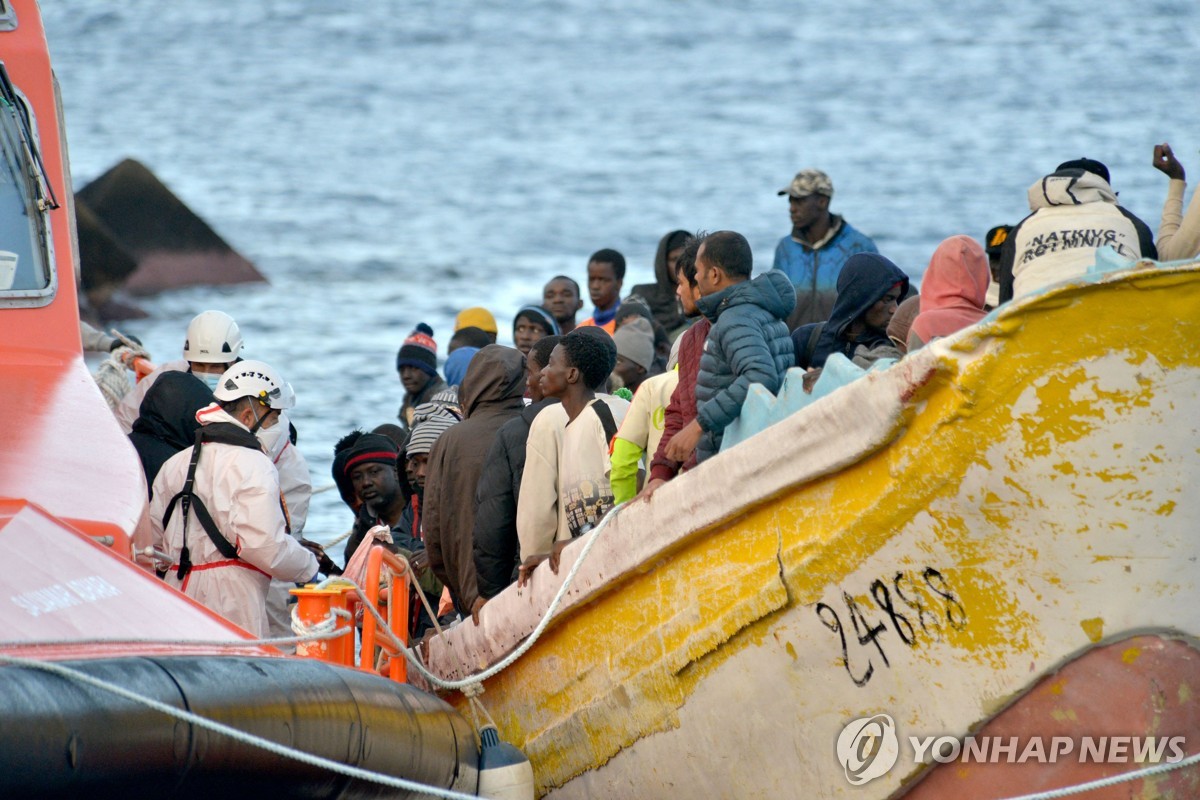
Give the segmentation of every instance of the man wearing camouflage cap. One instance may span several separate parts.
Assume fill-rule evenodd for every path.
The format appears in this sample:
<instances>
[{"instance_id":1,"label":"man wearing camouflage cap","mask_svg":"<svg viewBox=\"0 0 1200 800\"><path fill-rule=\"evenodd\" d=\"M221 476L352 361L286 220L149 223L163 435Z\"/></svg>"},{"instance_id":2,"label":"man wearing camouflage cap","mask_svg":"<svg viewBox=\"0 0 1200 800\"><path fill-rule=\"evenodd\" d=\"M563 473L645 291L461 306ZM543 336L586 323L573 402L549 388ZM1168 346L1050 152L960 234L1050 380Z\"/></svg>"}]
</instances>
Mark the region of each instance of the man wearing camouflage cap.
<instances>
[{"instance_id":1,"label":"man wearing camouflage cap","mask_svg":"<svg viewBox=\"0 0 1200 800\"><path fill-rule=\"evenodd\" d=\"M827 320L836 298L836 281L844 263L857 252L879 252L873 241L853 227L840 216L828 212L833 192L832 182L824 172L814 169L806 169L797 173L790 185L778 191L779 196L787 195L792 226L791 233L781 239L776 249L773 267L786 273L796 288L797 300L795 309L787 321L790 329L813 322L822 322Z\"/></svg>"}]
</instances>

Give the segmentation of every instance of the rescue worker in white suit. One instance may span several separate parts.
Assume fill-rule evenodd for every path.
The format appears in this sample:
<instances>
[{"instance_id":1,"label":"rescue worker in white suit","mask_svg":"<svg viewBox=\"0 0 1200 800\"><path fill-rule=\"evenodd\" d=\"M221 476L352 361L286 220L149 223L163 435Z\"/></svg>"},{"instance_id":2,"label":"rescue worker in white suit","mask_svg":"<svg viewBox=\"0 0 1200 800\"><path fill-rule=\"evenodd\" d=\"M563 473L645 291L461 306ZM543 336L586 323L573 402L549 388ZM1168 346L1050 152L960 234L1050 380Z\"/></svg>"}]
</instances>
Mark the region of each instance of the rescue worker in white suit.
<instances>
[{"instance_id":1,"label":"rescue worker in white suit","mask_svg":"<svg viewBox=\"0 0 1200 800\"><path fill-rule=\"evenodd\" d=\"M206 383L210 390L214 390L221 375L238 360L243 346L243 341L238 325L231 316L219 311L209 310L196 315L189 323L183 348L183 358L166 362L144 377L124 396L114 412L126 436L131 432L133 423L140 415L140 405L149 389L162 373L168 371L190 372Z\"/></svg>"},{"instance_id":2,"label":"rescue worker in white suit","mask_svg":"<svg viewBox=\"0 0 1200 800\"><path fill-rule=\"evenodd\" d=\"M207 310L195 316L188 324L181 359L166 362L144 377L126 394L114 412L125 433L129 433L140 414L140 406L147 392L161 374L168 371L189 371L214 391L223 373L239 361L244 342L238 324L231 316L221 311ZM286 412L280 411L279 424L261 429L259 435L264 449L275 464L288 509L293 535L298 537L304 528L312 494L312 483L307 461L293 443L291 437L291 423ZM288 597L286 588L276 587L271 618L274 624L274 633L280 636L291 634L286 622L286 601Z\"/></svg>"},{"instance_id":3,"label":"rescue worker in white suit","mask_svg":"<svg viewBox=\"0 0 1200 800\"><path fill-rule=\"evenodd\" d=\"M271 366L259 361L240 361L222 375L214 392L217 402L197 412L199 455L194 444L166 461L154 483L150 513L156 547L173 558L166 581L235 624L262 638L268 634L266 598L271 579L292 582L307 582L317 578L319 545L299 542L291 535L277 471L255 435L280 424L279 413L295 405L295 393Z\"/></svg>"}]
</instances>

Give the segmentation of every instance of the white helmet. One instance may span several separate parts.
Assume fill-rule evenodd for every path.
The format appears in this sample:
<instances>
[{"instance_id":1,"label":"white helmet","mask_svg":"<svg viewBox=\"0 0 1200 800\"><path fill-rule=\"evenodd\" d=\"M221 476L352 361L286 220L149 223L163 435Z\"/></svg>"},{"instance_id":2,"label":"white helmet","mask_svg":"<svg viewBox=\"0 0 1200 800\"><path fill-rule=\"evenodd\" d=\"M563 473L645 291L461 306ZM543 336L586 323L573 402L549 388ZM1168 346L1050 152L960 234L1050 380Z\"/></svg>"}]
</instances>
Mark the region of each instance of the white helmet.
<instances>
[{"instance_id":1,"label":"white helmet","mask_svg":"<svg viewBox=\"0 0 1200 800\"><path fill-rule=\"evenodd\" d=\"M237 360L243 345L243 341L237 324L233 318L221 311L209 310L201 313L192 319L188 326L183 355L187 361L201 363L231 363Z\"/></svg>"},{"instance_id":2,"label":"white helmet","mask_svg":"<svg viewBox=\"0 0 1200 800\"><path fill-rule=\"evenodd\" d=\"M255 360L246 360L235 364L223 373L213 395L220 402L229 402L245 397L251 397L257 399L264 405L277 410L285 410L295 407L295 394L290 384L282 380L274 368L264 362Z\"/></svg>"}]
</instances>

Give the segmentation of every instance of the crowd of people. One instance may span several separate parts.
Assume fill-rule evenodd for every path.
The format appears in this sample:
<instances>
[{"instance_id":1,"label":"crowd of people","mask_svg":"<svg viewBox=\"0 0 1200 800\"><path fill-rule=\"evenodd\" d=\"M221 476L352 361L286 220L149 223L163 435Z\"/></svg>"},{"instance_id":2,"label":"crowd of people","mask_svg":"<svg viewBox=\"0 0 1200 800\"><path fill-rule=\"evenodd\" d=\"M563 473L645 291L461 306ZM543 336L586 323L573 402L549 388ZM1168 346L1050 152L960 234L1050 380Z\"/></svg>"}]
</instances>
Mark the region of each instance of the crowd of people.
<instances>
[{"instance_id":1,"label":"crowd of people","mask_svg":"<svg viewBox=\"0 0 1200 800\"><path fill-rule=\"evenodd\" d=\"M778 393L788 369L803 368L808 388L835 353L863 367L905 354L980 321L993 307L1086 272L1103 246L1131 259L1182 259L1200 256L1200 202L1183 211L1185 171L1166 144L1154 148L1154 166L1171 178L1159 236L1118 202L1106 166L1090 158L1067 161L1029 187L1030 215L1014 225L996 225L979 241L964 233L948 237L933 251L919 295L902 269L880 252L870 237L830 210L834 183L821 170L803 169L779 194L786 197L792 226L776 247L772 268L755 275L750 245L737 231L669 232L658 243L653 281L624 292L625 258L613 248L599 249L586 262L587 316L580 282L557 274L544 285L540 304L524 305L512 319L511 347L498 343L499 325L487 308L473 307L459 313L443 360L432 327L419 322L398 348L395 366L404 394L396 417L368 431L350 430L335 446L332 473L352 527L345 558L378 542L408 558L415 572L409 635L426 636L435 621L478 620L487 602L512 584L536 580L541 570L557 571L563 546L594 528L619 503L649 500L662 485L719 452L724 431L738 417L751 383ZM296 403L292 389L272 365L242 359L239 325L220 311L205 311L189 323L180 361L167 362L137 384L115 410L143 460L150 494L149 519L137 538L158 554L157 569L176 587L253 633L287 635L287 587L341 569L302 535L312 484L287 411Z\"/></svg>"}]
</instances>

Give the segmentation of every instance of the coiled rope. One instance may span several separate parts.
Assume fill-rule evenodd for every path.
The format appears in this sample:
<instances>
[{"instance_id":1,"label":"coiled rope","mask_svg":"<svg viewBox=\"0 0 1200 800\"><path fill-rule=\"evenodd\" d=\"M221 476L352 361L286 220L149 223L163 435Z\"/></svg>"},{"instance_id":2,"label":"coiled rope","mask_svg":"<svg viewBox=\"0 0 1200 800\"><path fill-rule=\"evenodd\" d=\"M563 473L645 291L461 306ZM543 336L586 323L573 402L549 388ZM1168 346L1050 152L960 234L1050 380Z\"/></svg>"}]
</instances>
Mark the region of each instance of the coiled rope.
<instances>
[{"instance_id":1,"label":"coiled rope","mask_svg":"<svg viewBox=\"0 0 1200 800\"><path fill-rule=\"evenodd\" d=\"M290 613L291 617L291 627L301 641L309 641L315 639L326 639L350 633L353 628L346 628L336 632L338 619L352 619L352 616L348 610L335 608L323 619L313 623L307 623L300 618L298 612L298 605L293 605Z\"/></svg>"}]
</instances>

